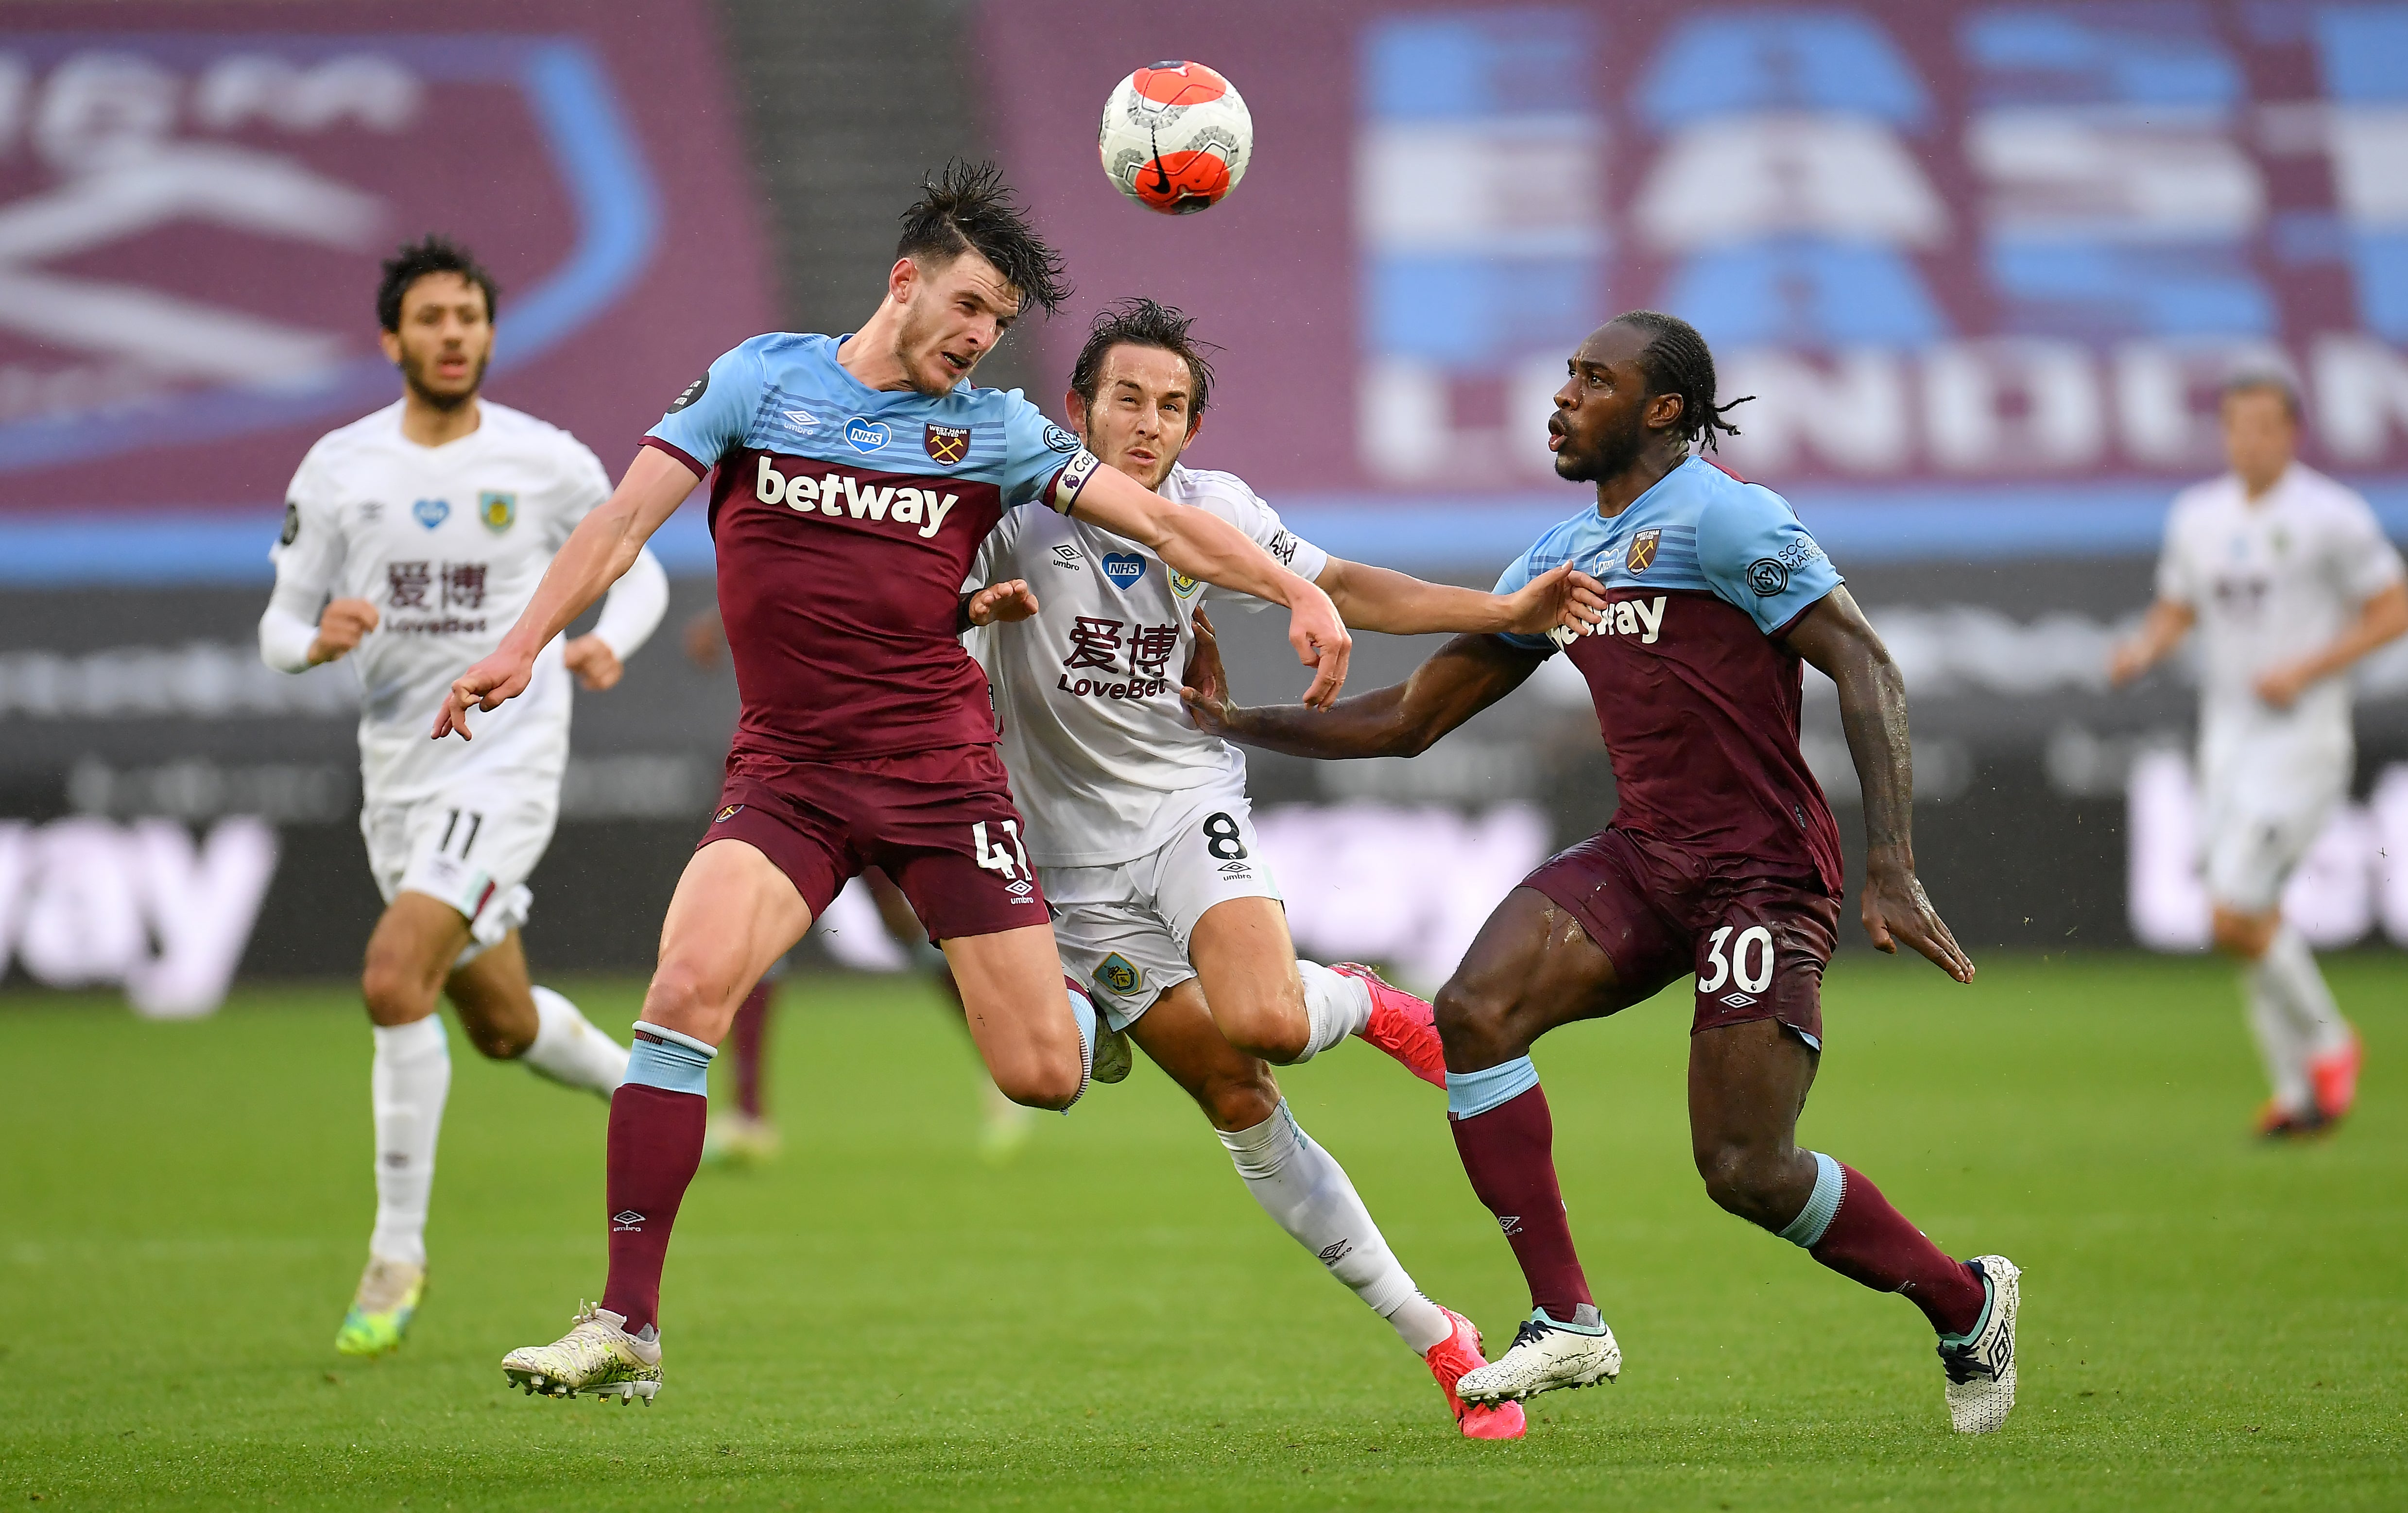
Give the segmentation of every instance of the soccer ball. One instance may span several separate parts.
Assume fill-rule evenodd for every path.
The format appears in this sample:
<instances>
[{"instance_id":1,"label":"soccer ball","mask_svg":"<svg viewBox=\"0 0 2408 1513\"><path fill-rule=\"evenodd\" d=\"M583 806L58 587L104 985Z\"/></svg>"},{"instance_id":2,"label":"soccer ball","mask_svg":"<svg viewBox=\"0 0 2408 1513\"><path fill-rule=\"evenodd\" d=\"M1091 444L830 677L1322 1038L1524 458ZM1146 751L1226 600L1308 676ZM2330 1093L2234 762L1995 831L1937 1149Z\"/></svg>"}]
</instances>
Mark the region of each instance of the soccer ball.
<instances>
[{"instance_id":1,"label":"soccer ball","mask_svg":"<svg viewBox=\"0 0 2408 1513\"><path fill-rule=\"evenodd\" d=\"M1238 186L1250 161L1254 132L1248 108L1237 90L1220 73L1194 62L1165 62L1138 69L1118 84L1106 104L1099 135L1099 157L1104 170L1120 192L1140 206L1165 214L1186 214L1211 207Z\"/></svg>"}]
</instances>

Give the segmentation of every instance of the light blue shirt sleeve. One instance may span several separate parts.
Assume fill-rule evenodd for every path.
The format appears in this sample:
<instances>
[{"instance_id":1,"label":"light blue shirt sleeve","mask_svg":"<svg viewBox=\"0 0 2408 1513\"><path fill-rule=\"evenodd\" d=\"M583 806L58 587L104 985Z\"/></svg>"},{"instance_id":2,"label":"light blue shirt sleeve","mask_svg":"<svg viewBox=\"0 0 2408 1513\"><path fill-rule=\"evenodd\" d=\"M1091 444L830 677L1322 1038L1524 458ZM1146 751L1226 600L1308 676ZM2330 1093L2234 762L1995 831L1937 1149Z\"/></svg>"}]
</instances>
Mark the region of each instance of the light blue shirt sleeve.
<instances>
[{"instance_id":1,"label":"light blue shirt sleeve","mask_svg":"<svg viewBox=\"0 0 2408 1513\"><path fill-rule=\"evenodd\" d=\"M1493 592L1500 595L1512 594L1526 586L1539 573L1534 561L1538 553L1547 546L1548 538L1542 537L1503 571ZM1546 635L1529 635L1512 633L1498 633L1504 641L1522 649L1552 655L1559 648Z\"/></svg>"},{"instance_id":2,"label":"light blue shirt sleeve","mask_svg":"<svg viewBox=\"0 0 2408 1513\"><path fill-rule=\"evenodd\" d=\"M758 409L766 383L766 368L756 343L748 341L722 355L673 402L660 421L647 433L647 437L662 441L708 472L743 440Z\"/></svg>"},{"instance_id":3,"label":"light blue shirt sleeve","mask_svg":"<svg viewBox=\"0 0 2408 1513\"><path fill-rule=\"evenodd\" d=\"M1842 577L1784 500L1760 486L1745 485L1720 495L1700 512L1696 529L1699 567L1719 596L1746 612L1768 636L1787 628L1808 608L1842 583Z\"/></svg>"},{"instance_id":4,"label":"light blue shirt sleeve","mask_svg":"<svg viewBox=\"0 0 2408 1513\"><path fill-rule=\"evenodd\" d=\"M1096 464L1075 434L1052 422L1017 390L1006 393L1004 429L1006 450L1003 477L1000 483L1004 509L1033 502L1042 502L1067 515L1082 484ZM1072 471L1066 497L1048 496L1047 488L1068 469Z\"/></svg>"}]
</instances>

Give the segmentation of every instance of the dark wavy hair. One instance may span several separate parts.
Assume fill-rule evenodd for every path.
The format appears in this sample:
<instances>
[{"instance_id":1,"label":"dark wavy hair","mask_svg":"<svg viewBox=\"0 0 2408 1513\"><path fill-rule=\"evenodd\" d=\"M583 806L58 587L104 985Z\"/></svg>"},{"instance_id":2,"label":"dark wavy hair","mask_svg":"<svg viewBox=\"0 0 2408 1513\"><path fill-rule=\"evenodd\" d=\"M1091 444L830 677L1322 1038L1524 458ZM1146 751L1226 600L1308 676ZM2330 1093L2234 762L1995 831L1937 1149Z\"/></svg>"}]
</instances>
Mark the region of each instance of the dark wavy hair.
<instances>
[{"instance_id":1,"label":"dark wavy hair","mask_svg":"<svg viewBox=\"0 0 2408 1513\"><path fill-rule=\"evenodd\" d=\"M1201 344L1191 335L1193 318L1147 297L1125 299L1098 313L1071 372L1070 386L1085 407L1096 400L1105 357L1117 345L1133 345L1158 349L1182 358L1188 366L1192 378L1188 428L1192 433L1209 404L1213 374Z\"/></svg>"},{"instance_id":2,"label":"dark wavy hair","mask_svg":"<svg viewBox=\"0 0 2408 1513\"><path fill-rule=\"evenodd\" d=\"M382 262L376 308L382 331L398 332L405 294L417 279L434 273L458 274L483 293L489 324L497 310L497 290L493 277L470 252L441 234L429 233L414 243L403 244L393 257Z\"/></svg>"},{"instance_id":3,"label":"dark wavy hair","mask_svg":"<svg viewBox=\"0 0 2408 1513\"><path fill-rule=\"evenodd\" d=\"M1755 397L1743 396L1717 405L1716 376L1710 350L1697 328L1677 317L1643 308L1617 316L1612 323L1631 325L1648 334L1650 338L1638 360L1648 384L1648 394L1674 393L1683 399L1683 411L1675 426L1687 443L1716 450L1716 434L1740 435L1739 428L1723 419L1726 411Z\"/></svg>"},{"instance_id":4,"label":"dark wavy hair","mask_svg":"<svg viewBox=\"0 0 2408 1513\"><path fill-rule=\"evenodd\" d=\"M957 159L922 185L923 196L903 213L896 255L939 266L972 250L987 260L1020 294L1022 311L1033 303L1052 314L1072 293L1061 256L1035 233L1016 197L994 163L972 163Z\"/></svg>"}]
</instances>

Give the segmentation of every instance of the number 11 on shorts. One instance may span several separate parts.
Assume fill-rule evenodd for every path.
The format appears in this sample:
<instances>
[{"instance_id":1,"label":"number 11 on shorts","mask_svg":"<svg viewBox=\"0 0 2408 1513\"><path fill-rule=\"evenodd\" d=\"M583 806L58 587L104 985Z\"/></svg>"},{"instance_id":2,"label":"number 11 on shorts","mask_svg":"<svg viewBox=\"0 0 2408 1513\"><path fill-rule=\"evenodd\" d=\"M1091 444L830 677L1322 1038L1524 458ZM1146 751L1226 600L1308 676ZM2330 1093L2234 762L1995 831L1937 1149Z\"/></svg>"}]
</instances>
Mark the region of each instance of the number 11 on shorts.
<instances>
[{"instance_id":1,"label":"number 11 on shorts","mask_svg":"<svg viewBox=\"0 0 2408 1513\"><path fill-rule=\"evenodd\" d=\"M975 864L982 868L996 872L1009 880L1030 871L1016 820L1007 819L997 821L1011 849L990 842L987 822L980 821L972 825Z\"/></svg>"}]
</instances>

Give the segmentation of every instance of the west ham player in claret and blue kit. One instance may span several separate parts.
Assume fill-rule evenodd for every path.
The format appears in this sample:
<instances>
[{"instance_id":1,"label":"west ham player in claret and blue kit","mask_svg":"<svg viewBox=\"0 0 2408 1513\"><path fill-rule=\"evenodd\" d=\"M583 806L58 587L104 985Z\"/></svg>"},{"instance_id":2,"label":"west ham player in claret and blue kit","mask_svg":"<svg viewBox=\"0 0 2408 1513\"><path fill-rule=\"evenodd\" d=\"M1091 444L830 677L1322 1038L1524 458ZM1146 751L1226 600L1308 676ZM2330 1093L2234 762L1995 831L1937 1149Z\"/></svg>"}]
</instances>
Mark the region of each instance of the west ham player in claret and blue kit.
<instances>
[{"instance_id":1,"label":"west ham player in claret and blue kit","mask_svg":"<svg viewBox=\"0 0 2408 1513\"><path fill-rule=\"evenodd\" d=\"M671 1228L705 1141L707 1067L746 992L800 937L849 877L876 864L898 884L953 969L970 1030L998 1087L1019 1103L1061 1108L1077 1099L1095 1066L1094 1008L1065 978L996 740L986 680L961 644L962 586L979 547L1006 510L1037 503L1137 540L1180 573L1288 607L1291 642L1316 674L1306 701L1326 705L1341 687L1350 639L1329 598L1218 517L1172 503L1110 467L1018 394L970 388L968 376L1029 302L1053 309L1068 293L1058 256L1033 233L992 166L953 164L908 212L882 302L856 334L759 335L718 358L650 433L616 492L570 535L502 648L456 680L433 733L468 735L468 708L493 709L525 688L536 652L636 560L644 541L708 475L721 607L743 707L719 806L676 890L609 1131L607 1207L609 1273L603 1295L557 1343L510 1352L507 1378L554 1396L588 1390L650 1401L661 1381L658 1289Z\"/></svg>"},{"instance_id":2,"label":"west ham player in claret and blue kit","mask_svg":"<svg viewBox=\"0 0 2408 1513\"><path fill-rule=\"evenodd\" d=\"M1548 1104L1528 1053L1537 1038L1560 1024L1613 1014L1695 972L1689 1087L1694 1160L1714 1201L1866 1286L1908 1296L1937 1329L1954 1428L1972 1434L2002 1427L2014 1402L2018 1268L1998 1255L1952 1260L1895 1209L1864 1175L1793 1139L1824 1044L1819 992L1843 901L1838 829L1798 746L1803 663L1833 678L1863 793L1870 848L1861 921L1880 949L1908 944L1961 983L1974 973L1915 878L1910 834L1912 774L1903 679L1825 554L1779 495L1736 479L1691 452L1722 429L1711 354L1696 330L1673 317L1640 310L1599 327L1573 355L1549 426L1558 476L1596 486L1596 505L1550 530L1502 577L1499 592L1570 561L1605 584L1612 614L1590 635L1457 636L1401 685L1345 700L1325 713L1233 707L1215 662L1201 660L1188 702L1207 727L1244 743L1317 758L1412 755L1521 684L1561 643L1589 684L1620 793L1610 828L1543 863L1493 914L1435 1004L1446 1054L1451 1125L1474 1192L1496 1216L1528 1280L1534 1309L1507 1355L1456 1383L1465 1402L1499 1402L1615 1377L1622 1354L1593 1301L1558 1192Z\"/></svg>"}]
</instances>

